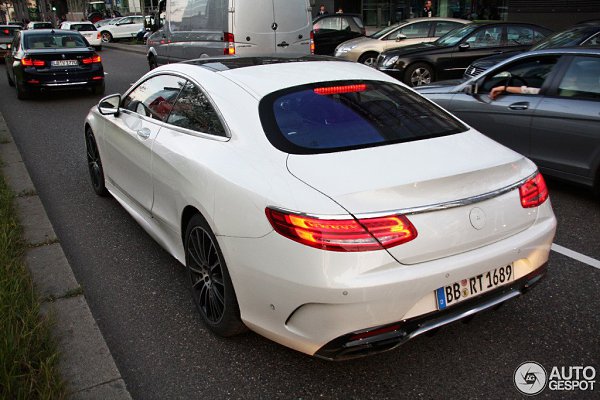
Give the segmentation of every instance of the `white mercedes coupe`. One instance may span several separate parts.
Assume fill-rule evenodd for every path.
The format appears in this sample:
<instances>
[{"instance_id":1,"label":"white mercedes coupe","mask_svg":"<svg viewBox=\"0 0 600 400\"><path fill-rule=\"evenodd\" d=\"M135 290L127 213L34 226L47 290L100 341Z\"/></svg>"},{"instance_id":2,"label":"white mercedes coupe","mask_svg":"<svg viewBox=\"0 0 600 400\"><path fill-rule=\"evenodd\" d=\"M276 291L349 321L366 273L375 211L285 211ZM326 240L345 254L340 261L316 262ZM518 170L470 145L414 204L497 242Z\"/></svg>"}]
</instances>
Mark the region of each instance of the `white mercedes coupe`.
<instances>
[{"instance_id":1,"label":"white mercedes coupe","mask_svg":"<svg viewBox=\"0 0 600 400\"><path fill-rule=\"evenodd\" d=\"M556 224L544 180L531 161L483 135L397 81L367 66L311 56L299 58L276 57L204 59L163 66L146 74L124 94L108 96L90 111L85 122L87 157L93 188L98 195L111 194L147 232L188 269L192 297L205 324L216 334L229 337L249 329L296 350L330 360L343 360L391 349L416 336L490 308L524 293L544 275Z\"/></svg>"}]
</instances>

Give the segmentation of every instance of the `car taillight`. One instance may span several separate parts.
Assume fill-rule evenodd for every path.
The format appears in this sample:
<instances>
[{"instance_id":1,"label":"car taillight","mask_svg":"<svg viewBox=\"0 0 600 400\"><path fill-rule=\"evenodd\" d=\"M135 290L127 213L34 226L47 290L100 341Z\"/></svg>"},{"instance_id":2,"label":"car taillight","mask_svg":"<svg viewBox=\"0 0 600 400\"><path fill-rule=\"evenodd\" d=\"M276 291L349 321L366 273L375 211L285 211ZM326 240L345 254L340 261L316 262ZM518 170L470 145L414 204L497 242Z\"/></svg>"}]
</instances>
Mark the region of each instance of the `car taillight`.
<instances>
[{"instance_id":1,"label":"car taillight","mask_svg":"<svg viewBox=\"0 0 600 400\"><path fill-rule=\"evenodd\" d=\"M28 58L24 58L22 59L21 60L21 64L24 66L31 66L40 67L45 65L45 61L41 60L34 59Z\"/></svg>"},{"instance_id":2,"label":"car taillight","mask_svg":"<svg viewBox=\"0 0 600 400\"><path fill-rule=\"evenodd\" d=\"M276 232L288 238L308 246L324 250L344 252L353 252L379 250L393 247L417 238L417 231L410 221L403 215L394 215L382 217L358 219L321 219L293 213L289 213L267 208L265 211L268 219Z\"/></svg>"},{"instance_id":3,"label":"car taillight","mask_svg":"<svg viewBox=\"0 0 600 400\"><path fill-rule=\"evenodd\" d=\"M535 176L527 181L519 187L520 200L523 208L529 208L536 207L545 202L549 195L547 186L542 175L538 172Z\"/></svg>"},{"instance_id":4,"label":"car taillight","mask_svg":"<svg viewBox=\"0 0 600 400\"><path fill-rule=\"evenodd\" d=\"M97 39L101 39L101 34L99 31L97 34Z\"/></svg>"},{"instance_id":5,"label":"car taillight","mask_svg":"<svg viewBox=\"0 0 600 400\"><path fill-rule=\"evenodd\" d=\"M83 58L81 61L82 61L82 63L87 65L88 64L97 63L101 63L101 57L98 55L93 55L95 56Z\"/></svg>"},{"instance_id":6,"label":"car taillight","mask_svg":"<svg viewBox=\"0 0 600 400\"><path fill-rule=\"evenodd\" d=\"M225 43L224 54L225 55L235 55L235 45L234 34L228 32L224 32L224 36L223 39Z\"/></svg>"},{"instance_id":7,"label":"car taillight","mask_svg":"<svg viewBox=\"0 0 600 400\"><path fill-rule=\"evenodd\" d=\"M315 54L315 48L314 35L314 31L311 31L310 34L310 54Z\"/></svg>"}]
</instances>

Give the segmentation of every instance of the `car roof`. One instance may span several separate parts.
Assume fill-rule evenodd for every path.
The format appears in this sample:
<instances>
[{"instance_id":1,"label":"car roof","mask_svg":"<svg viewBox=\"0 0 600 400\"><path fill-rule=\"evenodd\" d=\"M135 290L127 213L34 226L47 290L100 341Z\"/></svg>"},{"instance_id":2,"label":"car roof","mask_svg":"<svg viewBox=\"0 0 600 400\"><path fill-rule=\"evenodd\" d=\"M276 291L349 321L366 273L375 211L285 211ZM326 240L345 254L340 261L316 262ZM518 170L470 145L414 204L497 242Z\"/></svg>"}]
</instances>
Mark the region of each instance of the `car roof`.
<instances>
[{"instance_id":1,"label":"car roof","mask_svg":"<svg viewBox=\"0 0 600 400\"><path fill-rule=\"evenodd\" d=\"M25 30L20 32L23 35L37 35L45 33L62 33L77 34L81 34L77 31L62 29L51 29L49 28L47 29Z\"/></svg>"},{"instance_id":2,"label":"car roof","mask_svg":"<svg viewBox=\"0 0 600 400\"><path fill-rule=\"evenodd\" d=\"M84 21L64 21L63 24L67 24L71 25L72 24L88 24L92 25L94 24L90 21L86 21L88 20Z\"/></svg>"},{"instance_id":3,"label":"car roof","mask_svg":"<svg viewBox=\"0 0 600 400\"><path fill-rule=\"evenodd\" d=\"M257 99L275 91L295 86L318 82L357 80L377 80L398 83L396 80L370 67L360 64L324 56L278 56L276 57L231 57L203 58L176 64L170 64L159 68L154 71L162 69L176 71L192 76L207 76L211 74L233 82L243 88Z\"/></svg>"}]
</instances>

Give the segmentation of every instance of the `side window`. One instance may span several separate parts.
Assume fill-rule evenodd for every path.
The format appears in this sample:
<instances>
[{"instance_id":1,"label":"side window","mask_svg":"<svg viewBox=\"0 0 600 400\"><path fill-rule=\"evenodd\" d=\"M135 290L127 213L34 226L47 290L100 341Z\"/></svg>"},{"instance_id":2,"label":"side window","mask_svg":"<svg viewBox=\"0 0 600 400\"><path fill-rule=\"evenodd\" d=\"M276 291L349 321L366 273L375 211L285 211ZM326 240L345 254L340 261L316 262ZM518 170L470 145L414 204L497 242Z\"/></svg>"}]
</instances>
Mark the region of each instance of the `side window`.
<instances>
[{"instance_id":1,"label":"side window","mask_svg":"<svg viewBox=\"0 0 600 400\"><path fill-rule=\"evenodd\" d=\"M508 46L512 46L531 45L535 43L534 32L532 28L520 26L507 26L507 42Z\"/></svg>"},{"instance_id":2,"label":"side window","mask_svg":"<svg viewBox=\"0 0 600 400\"><path fill-rule=\"evenodd\" d=\"M583 46L599 46L600 44L600 32L589 38L583 43Z\"/></svg>"},{"instance_id":3,"label":"side window","mask_svg":"<svg viewBox=\"0 0 600 400\"><path fill-rule=\"evenodd\" d=\"M559 58L558 56L539 56L520 60L502 69L502 71L488 76L482 86L482 92L488 92L494 87L502 85L513 86L525 86L533 88L541 88L547 78L556 64Z\"/></svg>"},{"instance_id":4,"label":"side window","mask_svg":"<svg viewBox=\"0 0 600 400\"><path fill-rule=\"evenodd\" d=\"M558 86L558 92L559 96L577 98L600 99L600 74L597 72L600 71L600 57L582 56L575 57Z\"/></svg>"},{"instance_id":5,"label":"side window","mask_svg":"<svg viewBox=\"0 0 600 400\"><path fill-rule=\"evenodd\" d=\"M179 93L185 82L184 79L170 75L159 75L151 78L143 82L138 86L123 99L122 104L123 108L149 118L164 122L166 121L171 111Z\"/></svg>"},{"instance_id":6,"label":"side window","mask_svg":"<svg viewBox=\"0 0 600 400\"><path fill-rule=\"evenodd\" d=\"M350 25L346 18L341 18L341 30L346 30L350 31L351 30Z\"/></svg>"},{"instance_id":7,"label":"side window","mask_svg":"<svg viewBox=\"0 0 600 400\"><path fill-rule=\"evenodd\" d=\"M440 37L444 35L450 31L459 27L463 26L462 24L454 22L442 21L436 23L436 25L434 35L436 37Z\"/></svg>"},{"instance_id":8,"label":"side window","mask_svg":"<svg viewBox=\"0 0 600 400\"><path fill-rule=\"evenodd\" d=\"M468 37L465 42L469 44L471 48L478 48L497 47L501 45L502 41L502 26L493 26L491 27L485 27L477 30Z\"/></svg>"},{"instance_id":9,"label":"side window","mask_svg":"<svg viewBox=\"0 0 600 400\"><path fill-rule=\"evenodd\" d=\"M199 132L220 136L226 136L225 130L222 125L217 113L207 97L195 84L187 81L170 114L167 123L184 128Z\"/></svg>"},{"instance_id":10,"label":"side window","mask_svg":"<svg viewBox=\"0 0 600 400\"><path fill-rule=\"evenodd\" d=\"M404 35L408 38L414 38L427 37L429 32L430 26L430 22L418 22L420 23L415 23L404 27L400 29L393 34L388 36L388 39L396 40L400 34Z\"/></svg>"},{"instance_id":11,"label":"side window","mask_svg":"<svg viewBox=\"0 0 600 400\"><path fill-rule=\"evenodd\" d=\"M341 30L341 18L337 17L332 17L330 18L325 18L321 20L316 23L314 29L317 30L333 31L337 31Z\"/></svg>"}]
</instances>

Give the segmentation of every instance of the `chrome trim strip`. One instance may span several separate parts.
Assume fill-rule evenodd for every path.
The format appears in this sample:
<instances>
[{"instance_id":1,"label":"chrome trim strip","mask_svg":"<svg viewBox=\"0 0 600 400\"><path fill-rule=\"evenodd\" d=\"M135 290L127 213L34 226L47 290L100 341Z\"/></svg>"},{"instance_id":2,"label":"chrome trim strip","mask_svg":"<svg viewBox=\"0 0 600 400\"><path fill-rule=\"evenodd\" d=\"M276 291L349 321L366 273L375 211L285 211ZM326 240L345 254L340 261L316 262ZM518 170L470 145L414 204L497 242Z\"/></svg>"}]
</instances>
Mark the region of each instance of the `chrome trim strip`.
<instances>
[{"instance_id":1,"label":"chrome trim strip","mask_svg":"<svg viewBox=\"0 0 600 400\"><path fill-rule=\"evenodd\" d=\"M403 342L440 327L465 318L478 313L487 309L492 308L506 301L519 296L522 295L522 290L514 289L499 297L481 303L460 313L429 322L424 322L419 329L412 332L405 338L403 338Z\"/></svg>"},{"instance_id":2,"label":"chrome trim strip","mask_svg":"<svg viewBox=\"0 0 600 400\"><path fill-rule=\"evenodd\" d=\"M461 68L449 68L443 69L447 71L461 70L465 70L469 67L465 67Z\"/></svg>"},{"instance_id":3,"label":"chrome trim strip","mask_svg":"<svg viewBox=\"0 0 600 400\"><path fill-rule=\"evenodd\" d=\"M428 212L432 212L465 206L491 199L505 194L517 188L536 175L538 173L537 169L534 173L512 184L496 190L467 198L434 204L402 209L384 211L369 213L355 214L355 218L372 218L396 214L411 215Z\"/></svg>"},{"instance_id":4,"label":"chrome trim strip","mask_svg":"<svg viewBox=\"0 0 600 400\"><path fill-rule=\"evenodd\" d=\"M469 205L498 197L516 189L539 173L537 169L534 173L512 184L496 190L482 194L457 200L409 208L373 212L356 214L346 213L348 214L331 214L327 215L306 213L292 210L277 206L268 205L267 207L285 213L291 213L307 217L318 219L332 219L330 220L346 219L353 214L356 219L369 218L375 218L399 214L408 215L420 214L420 213L440 211Z\"/></svg>"},{"instance_id":5,"label":"chrome trim strip","mask_svg":"<svg viewBox=\"0 0 600 400\"><path fill-rule=\"evenodd\" d=\"M65 83L48 83L41 85L44 86L56 87L61 86L74 86L85 85L89 83L87 82L69 82Z\"/></svg>"}]
</instances>

